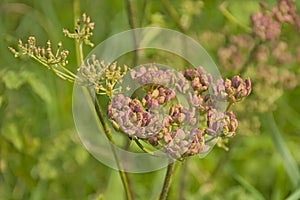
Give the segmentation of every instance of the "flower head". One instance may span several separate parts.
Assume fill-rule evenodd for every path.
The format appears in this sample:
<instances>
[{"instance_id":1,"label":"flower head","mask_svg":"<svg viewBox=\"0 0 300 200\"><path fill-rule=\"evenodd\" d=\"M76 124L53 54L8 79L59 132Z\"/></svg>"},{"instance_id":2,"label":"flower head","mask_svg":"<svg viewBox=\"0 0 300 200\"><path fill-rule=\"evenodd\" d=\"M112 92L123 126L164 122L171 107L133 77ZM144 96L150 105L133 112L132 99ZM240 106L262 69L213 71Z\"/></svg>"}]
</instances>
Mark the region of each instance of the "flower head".
<instances>
[{"instance_id":1,"label":"flower head","mask_svg":"<svg viewBox=\"0 0 300 200\"><path fill-rule=\"evenodd\" d=\"M249 78L244 80L239 76L235 76L231 79L223 80L221 77L214 82L212 76L201 67L194 69L188 69L183 72L177 72L167 69L161 69L154 65L147 68L142 66L129 72L132 79L140 84L145 85L144 90L146 90L145 96L133 99L120 94L114 96L111 101L108 111L108 115L111 121L115 122L125 134L131 137L134 136L165 152L171 159L181 159L185 157L205 152L209 149L207 142L218 138L228 138L234 136L238 125L238 122L233 112L227 110L226 112L219 110L214 106L216 101L226 101L231 104L241 100L250 94L251 90L251 82ZM186 102L180 101L180 95L186 96ZM161 110L167 112L162 115Z\"/></svg>"}]
</instances>

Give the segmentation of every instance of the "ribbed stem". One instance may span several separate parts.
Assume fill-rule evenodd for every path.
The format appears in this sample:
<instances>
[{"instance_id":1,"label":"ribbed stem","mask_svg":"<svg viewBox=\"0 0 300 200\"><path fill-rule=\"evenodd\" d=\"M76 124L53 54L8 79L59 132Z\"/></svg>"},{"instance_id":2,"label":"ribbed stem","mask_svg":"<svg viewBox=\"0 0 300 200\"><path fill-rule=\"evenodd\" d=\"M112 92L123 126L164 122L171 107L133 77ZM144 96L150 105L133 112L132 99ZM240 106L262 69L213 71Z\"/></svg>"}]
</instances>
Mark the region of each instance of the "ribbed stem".
<instances>
[{"instance_id":1,"label":"ribbed stem","mask_svg":"<svg viewBox=\"0 0 300 200\"><path fill-rule=\"evenodd\" d=\"M166 174L163 187L160 195L159 200L166 200L167 198L171 183L172 179L172 175L174 174L173 171L174 173L175 162L172 162L168 165Z\"/></svg>"}]
</instances>

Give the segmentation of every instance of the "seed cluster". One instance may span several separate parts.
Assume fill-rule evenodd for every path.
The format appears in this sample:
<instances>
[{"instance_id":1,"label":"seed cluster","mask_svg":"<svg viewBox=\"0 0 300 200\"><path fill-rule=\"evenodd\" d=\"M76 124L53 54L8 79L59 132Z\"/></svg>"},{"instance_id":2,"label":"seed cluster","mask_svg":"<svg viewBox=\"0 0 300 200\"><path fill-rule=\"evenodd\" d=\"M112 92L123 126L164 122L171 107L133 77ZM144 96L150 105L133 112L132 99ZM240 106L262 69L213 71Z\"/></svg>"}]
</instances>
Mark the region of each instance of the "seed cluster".
<instances>
[{"instance_id":1,"label":"seed cluster","mask_svg":"<svg viewBox=\"0 0 300 200\"><path fill-rule=\"evenodd\" d=\"M293 0L279 0L277 4L270 11L266 9L267 5L265 4L261 4L261 6L263 10L262 12L258 12L254 14L251 16L252 30L254 35L257 36L263 40L267 40L271 41L276 39L280 36L281 32L281 26L285 23L289 23L287 24L295 25L299 30L300 21L300 17L296 12L296 8L294 4L293 5Z\"/></svg>"},{"instance_id":2,"label":"seed cluster","mask_svg":"<svg viewBox=\"0 0 300 200\"><path fill-rule=\"evenodd\" d=\"M291 0L279 0L271 7L264 3L261 4L261 10L251 15L250 19L252 32L248 34L244 33L229 36L227 44L223 47L219 48L218 53L219 63L224 69L224 73L228 75L237 74L242 74L246 76L251 76L254 83L252 87L255 92L250 99L243 104L243 106L237 105L236 110L240 116L247 116L247 120L240 119L240 128L246 134L256 134L260 132L260 125L259 114L267 112L276 109L276 99L280 97L286 90L290 90L296 87L300 82L300 73L299 69L300 59L300 40L298 39L300 27L300 16L296 11L295 1ZM234 102L234 99L229 100Z\"/></svg>"},{"instance_id":3,"label":"seed cluster","mask_svg":"<svg viewBox=\"0 0 300 200\"><path fill-rule=\"evenodd\" d=\"M209 149L206 142L219 138L226 138L231 137L235 134L238 124L238 122L233 112L228 110L224 112L216 107L218 101L226 102L230 105L242 100L250 94L251 90L251 83L249 77L245 80L238 76L224 80L220 78L215 82L210 74L202 67L195 69L188 69L183 72L177 72L167 69L161 69L154 65L147 68L143 66L138 69L131 70L131 79L139 84L147 84L147 91L144 97L140 98L135 98L127 97L121 93L113 96L107 110L110 120L121 130L130 137L134 137L140 139L165 152L172 158L181 159L185 157L205 152ZM178 99L180 95L186 96L187 106ZM151 82L153 82L153 87L149 87Z\"/></svg>"},{"instance_id":4,"label":"seed cluster","mask_svg":"<svg viewBox=\"0 0 300 200\"><path fill-rule=\"evenodd\" d=\"M27 43L23 44L22 40L19 40L18 46L20 50L21 51L18 51L11 47L9 47L10 51L17 57L21 55L20 54L24 55L28 55L42 62L46 65L53 65L60 64L64 66L68 63L67 58L68 54L69 54L68 50L60 50L62 46L61 42L58 43L57 47L58 47L55 53L54 52L52 48L51 42L48 40L47 42L47 46L45 47L36 46L36 38L32 36L30 36L27 41Z\"/></svg>"},{"instance_id":5,"label":"seed cluster","mask_svg":"<svg viewBox=\"0 0 300 200\"><path fill-rule=\"evenodd\" d=\"M113 93L113 91L118 90L121 88L116 88L115 86L123 76L127 73L128 69L129 68L125 65L122 67L117 65L117 63L115 62L111 64L107 64L106 65L104 61L100 61L95 57L97 56L93 54L90 58L85 61L79 69L78 67L78 76L79 74L78 80L80 83L86 86L91 87L95 90L97 94L103 94L109 96L107 97L111 97Z\"/></svg>"},{"instance_id":6,"label":"seed cluster","mask_svg":"<svg viewBox=\"0 0 300 200\"><path fill-rule=\"evenodd\" d=\"M87 45L88 45L92 47L95 45L88 39L93 35L93 31L95 24L95 23L91 21L90 17L88 16L84 13L80 19L78 19L74 30L74 33L72 33L68 30L67 29L63 29L63 32L67 37L75 39L81 42L82 41Z\"/></svg>"}]
</instances>

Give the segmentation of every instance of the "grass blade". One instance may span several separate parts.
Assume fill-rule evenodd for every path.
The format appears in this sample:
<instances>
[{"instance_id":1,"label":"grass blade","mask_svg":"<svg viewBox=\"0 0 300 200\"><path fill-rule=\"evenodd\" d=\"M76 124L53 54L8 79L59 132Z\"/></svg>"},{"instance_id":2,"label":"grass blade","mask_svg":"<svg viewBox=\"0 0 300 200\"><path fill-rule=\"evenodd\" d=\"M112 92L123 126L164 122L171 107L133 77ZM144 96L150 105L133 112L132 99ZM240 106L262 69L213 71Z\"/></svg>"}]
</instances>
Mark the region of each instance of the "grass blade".
<instances>
[{"instance_id":1,"label":"grass blade","mask_svg":"<svg viewBox=\"0 0 300 200\"><path fill-rule=\"evenodd\" d=\"M237 182L239 182L240 185L244 187L247 191L251 193L254 198L258 200L265 200L264 196L253 186L245 179L241 176L239 175L235 175L234 177Z\"/></svg>"},{"instance_id":2,"label":"grass blade","mask_svg":"<svg viewBox=\"0 0 300 200\"><path fill-rule=\"evenodd\" d=\"M274 120L273 115L274 114L270 113L266 115L266 121L269 128L270 135L274 144L276 150L279 154L283 163L285 170L289 177L291 181L294 188L294 189L298 187L300 182L300 175L299 170L297 164L295 160L292 156L289 150L286 146L283 139L282 138L279 130Z\"/></svg>"},{"instance_id":3,"label":"grass blade","mask_svg":"<svg viewBox=\"0 0 300 200\"><path fill-rule=\"evenodd\" d=\"M299 200L300 198L300 188L297 190L289 196L286 200Z\"/></svg>"}]
</instances>

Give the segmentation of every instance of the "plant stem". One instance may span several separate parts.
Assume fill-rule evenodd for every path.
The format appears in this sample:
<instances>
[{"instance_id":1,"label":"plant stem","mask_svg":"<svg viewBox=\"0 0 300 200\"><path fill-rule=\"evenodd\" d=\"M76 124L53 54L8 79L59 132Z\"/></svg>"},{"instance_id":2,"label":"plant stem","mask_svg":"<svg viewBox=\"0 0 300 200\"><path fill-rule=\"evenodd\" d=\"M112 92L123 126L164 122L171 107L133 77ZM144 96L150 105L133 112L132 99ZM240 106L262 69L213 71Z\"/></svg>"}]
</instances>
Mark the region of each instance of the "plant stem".
<instances>
[{"instance_id":1,"label":"plant stem","mask_svg":"<svg viewBox=\"0 0 300 200\"><path fill-rule=\"evenodd\" d=\"M174 170L175 162L172 162L168 165L166 174L163 187L160 195L159 200L166 200L168 195L169 190L171 183L172 177Z\"/></svg>"},{"instance_id":2,"label":"plant stem","mask_svg":"<svg viewBox=\"0 0 300 200\"><path fill-rule=\"evenodd\" d=\"M184 28L180 22L180 16L176 10L170 2L169 0L162 0L163 5L170 16L174 21L176 24L176 25L182 33L186 33L186 31L185 26Z\"/></svg>"},{"instance_id":3,"label":"plant stem","mask_svg":"<svg viewBox=\"0 0 300 200\"><path fill-rule=\"evenodd\" d=\"M136 26L136 19L134 13L133 6L131 0L125 0L125 4L128 20L129 25L131 29L134 29ZM138 45L136 39L136 35L134 31L132 33L134 49L136 49L133 52L133 66L136 66L138 59L138 51L137 53Z\"/></svg>"},{"instance_id":4,"label":"plant stem","mask_svg":"<svg viewBox=\"0 0 300 200\"><path fill-rule=\"evenodd\" d=\"M104 130L104 132L106 136L110 142L110 144L116 163L119 170L119 174L125 191L125 193L127 200L133 200L133 195L131 191L127 175L124 171L115 148L114 145L115 144L111 135L111 132L109 127L105 121L105 117L104 117L99 103L96 97L95 99L95 108L97 115L98 118ZM75 40L76 55L77 63L78 67L79 65L80 67L84 60L83 61L84 56L82 47L83 43L83 42L79 40ZM75 24L76 26L76 21L79 17L80 13L80 9L79 0L75 0L74 3L74 8ZM89 90L89 94L92 98L93 95Z\"/></svg>"},{"instance_id":5,"label":"plant stem","mask_svg":"<svg viewBox=\"0 0 300 200\"><path fill-rule=\"evenodd\" d=\"M247 26L243 24L234 16L229 12L227 8L228 2L224 1L221 5L220 3L219 9L226 18L233 23L236 24L241 27L248 32L252 31L250 30L252 29Z\"/></svg>"},{"instance_id":6,"label":"plant stem","mask_svg":"<svg viewBox=\"0 0 300 200\"><path fill-rule=\"evenodd\" d=\"M141 150L142 150L146 153L151 154L149 155L154 155L154 153L146 148L141 144L137 138L134 139L135 142Z\"/></svg>"},{"instance_id":7,"label":"plant stem","mask_svg":"<svg viewBox=\"0 0 300 200\"><path fill-rule=\"evenodd\" d=\"M115 144L111 135L111 133L110 129L105 121L105 119L101 111L101 109L99 103L97 99L95 99L95 107L97 115L102 125L106 136L109 140L110 142L110 146L112 150L117 166L119 170L119 174L121 178L125 192L127 200L131 200L133 199L133 195L129 184L128 177L124 170L123 171L123 167L118 157L118 155L114 146Z\"/></svg>"},{"instance_id":8,"label":"plant stem","mask_svg":"<svg viewBox=\"0 0 300 200\"><path fill-rule=\"evenodd\" d=\"M76 59L76 60L78 67L83 63L83 58L82 43L81 41L75 40ZM81 18L80 17L80 4L79 0L74 0L73 8L74 14L74 27L75 27L77 23L77 19Z\"/></svg>"},{"instance_id":9,"label":"plant stem","mask_svg":"<svg viewBox=\"0 0 300 200\"><path fill-rule=\"evenodd\" d=\"M184 197L184 193L186 184L187 176L186 177L187 165L188 159L186 159L186 160L182 162L182 166L180 174L180 178L178 179L180 179L179 188L179 198L180 200L184 200L185 199Z\"/></svg>"},{"instance_id":10,"label":"plant stem","mask_svg":"<svg viewBox=\"0 0 300 200\"><path fill-rule=\"evenodd\" d=\"M256 41L254 45L251 49L249 53L248 54L247 60L245 62L242 66L240 72L238 73L243 74L246 72L247 68L249 65L253 60L253 58L257 50L257 49L262 42L260 41Z\"/></svg>"}]
</instances>

